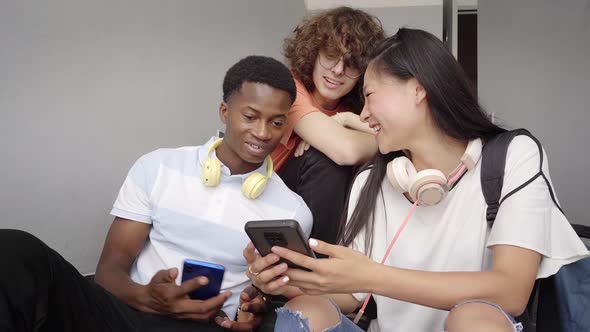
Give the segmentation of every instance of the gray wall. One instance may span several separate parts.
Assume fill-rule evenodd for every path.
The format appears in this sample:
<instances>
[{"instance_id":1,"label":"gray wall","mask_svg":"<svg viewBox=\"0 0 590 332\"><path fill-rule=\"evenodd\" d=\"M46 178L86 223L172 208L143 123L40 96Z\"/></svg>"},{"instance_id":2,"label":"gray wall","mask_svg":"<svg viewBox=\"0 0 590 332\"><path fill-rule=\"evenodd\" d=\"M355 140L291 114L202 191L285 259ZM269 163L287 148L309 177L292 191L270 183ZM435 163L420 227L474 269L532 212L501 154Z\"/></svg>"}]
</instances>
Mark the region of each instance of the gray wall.
<instances>
[{"instance_id":1,"label":"gray wall","mask_svg":"<svg viewBox=\"0 0 590 332\"><path fill-rule=\"evenodd\" d=\"M548 154L551 176L561 203L571 222L590 225L588 210L588 201L590 189L590 177L587 173L590 168L589 148L590 136L588 129L590 122L590 38L590 0L555 1L551 0L479 0L478 16L479 94L484 107L501 119L503 123L512 127L527 127L541 140Z\"/></svg>"},{"instance_id":2,"label":"gray wall","mask_svg":"<svg viewBox=\"0 0 590 332\"><path fill-rule=\"evenodd\" d=\"M112 218L108 213L129 167L139 156L156 148L198 144L214 133L219 124L217 110L221 96L221 82L226 69L241 57L256 53L282 58L280 51L282 41L305 13L304 1L278 0L235 1L229 0L194 1L190 0L114 0L100 1L56 0L52 1L2 0L0 4L0 148L2 155L0 165L0 228L14 228L26 230L40 237L69 260L83 273L93 272Z\"/></svg>"},{"instance_id":3,"label":"gray wall","mask_svg":"<svg viewBox=\"0 0 590 332\"><path fill-rule=\"evenodd\" d=\"M361 6L353 6L375 16L380 19L387 36L395 34L399 28L403 27L423 29L435 35L439 38L442 38L442 4L437 6L405 6L379 7L365 8ZM313 15L323 10L309 10L308 13ZM342 5L346 5L344 2Z\"/></svg>"},{"instance_id":4,"label":"gray wall","mask_svg":"<svg viewBox=\"0 0 590 332\"><path fill-rule=\"evenodd\" d=\"M442 5L437 6L424 6L402 7L363 8L363 10L376 16L380 19L388 36L395 34L400 27L416 28L425 30L433 34L439 38L442 38Z\"/></svg>"}]
</instances>

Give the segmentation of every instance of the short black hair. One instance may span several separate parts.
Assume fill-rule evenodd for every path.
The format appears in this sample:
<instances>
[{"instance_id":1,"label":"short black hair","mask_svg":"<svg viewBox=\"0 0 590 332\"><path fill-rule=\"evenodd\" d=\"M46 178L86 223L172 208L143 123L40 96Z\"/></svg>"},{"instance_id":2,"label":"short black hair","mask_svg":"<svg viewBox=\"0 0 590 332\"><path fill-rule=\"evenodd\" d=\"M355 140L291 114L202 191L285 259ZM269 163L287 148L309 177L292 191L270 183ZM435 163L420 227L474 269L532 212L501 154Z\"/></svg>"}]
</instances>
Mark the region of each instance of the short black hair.
<instances>
[{"instance_id":1,"label":"short black hair","mask_svg":"<svg viewBox=\"0 0 590 332\"><path fill-rule=\"evenodd\" d=\"M274 58L263 56L252 55L242 59L227 70L223 83L223 99L226 103L228 98L235 92L240 90L243 82L251 82L262 83L287 92L291 98L291 104L296 100L296 86L290 71L285 65Z\"/></svg>"}]
</instances>

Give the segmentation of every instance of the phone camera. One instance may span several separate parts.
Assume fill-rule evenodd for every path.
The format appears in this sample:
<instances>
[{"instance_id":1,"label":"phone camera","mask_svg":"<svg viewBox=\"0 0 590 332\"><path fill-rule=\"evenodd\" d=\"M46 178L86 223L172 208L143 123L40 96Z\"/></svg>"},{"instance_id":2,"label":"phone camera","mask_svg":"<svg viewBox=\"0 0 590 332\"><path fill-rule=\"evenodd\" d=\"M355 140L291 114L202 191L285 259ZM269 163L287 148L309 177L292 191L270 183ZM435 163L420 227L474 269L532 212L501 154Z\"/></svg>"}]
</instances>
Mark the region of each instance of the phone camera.
<instances>
[{"instance_id":1,"label":"phone camera","mask_svg":"<svg viewBox=\"0 0 590 332\"><path fill-rule=\"evenodd\" d=\"M278 232L266 232L265 231L264 236L268 243L272 246L278 246L285 247L289 244L288 243L286 239L282 233Z\"/></svg>"}]
</instances>

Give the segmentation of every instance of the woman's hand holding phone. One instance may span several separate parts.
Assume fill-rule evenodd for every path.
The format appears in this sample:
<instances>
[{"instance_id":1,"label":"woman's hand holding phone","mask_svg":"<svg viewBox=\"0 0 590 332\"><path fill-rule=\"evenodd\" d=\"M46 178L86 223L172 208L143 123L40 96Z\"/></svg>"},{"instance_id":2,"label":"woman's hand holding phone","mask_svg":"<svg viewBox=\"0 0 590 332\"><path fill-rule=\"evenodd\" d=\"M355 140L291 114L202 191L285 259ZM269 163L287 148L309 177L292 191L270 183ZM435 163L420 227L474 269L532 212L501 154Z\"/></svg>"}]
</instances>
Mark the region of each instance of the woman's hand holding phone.
<instances>
[{"instance_id":1,"label":"woman's hand holding phone","mask_svg":"<svg viewBox=\"0 0 590 332\"><path fill-rule=\"evenodd\" d=\"M314 295L341 293L370 292L371 284L381 265L367 257L361 252L342 246L329 244L315 239L310 239L310 246L315 252L326 255L328 258L319 259L310 257L286 248L278 247L271 248L273 253L311 271L307 271L300 269L289 269L282 274L290 278L289 285L297 287L307 294Z\"/></svg>"},{"instance_id":2,"label":"woman's hand holding phone","mask_svg":"<svg viewBox=\"0 0 590 332\"><path fill-rule=\"evenodd\" d=\"M190 299L188 293L207 284L209 280L205 277L201 277L188 280L179 285L175 284L175 280L178 275L178 269L172 268L165 270L160 270L152 278L149 284L145 285L143 294L139 300L140 304L138 306L141 311L161 314L180 319L189 319L199 321L208 321L217 315L224 303L230 297L231 292L227 291L222 293L207 300L194 300Z\"/></svg>"},{"instance_id":3,"label":"woman's hand holding phone","mask_svg":"<svg viewBox=\"0 0 590 332\"><path fill-rule=\"evenodd\" d=\"M248 269L246 274L252 282L252 284L266 294L275 295L282 295L287 289L288 277L282 275L288 268L286 263L275 264L279 261L280 257L275 254L271 253L263 257L255 251L255 246L251 243L242 251L248 265Z\"/></svg>"},{"instance_id":4,"label":"woman's hand holding phone","mask_svg":"<svg viewBox=\"0 0 590 332\"><path fill-rule=\"evenodd\" d=\"M285 247L298 252L315 258L314 252L310 249L305 235L298 222L292 219L279 219L275 220L253 220L246 223L244 227L245 231L251 240L258 252L263 256L268 256L271 252L271 247L276 246ZM281 260L279 262L285 262L290 268L303 268L287 260Z\"/></svg>"}]
</instances>

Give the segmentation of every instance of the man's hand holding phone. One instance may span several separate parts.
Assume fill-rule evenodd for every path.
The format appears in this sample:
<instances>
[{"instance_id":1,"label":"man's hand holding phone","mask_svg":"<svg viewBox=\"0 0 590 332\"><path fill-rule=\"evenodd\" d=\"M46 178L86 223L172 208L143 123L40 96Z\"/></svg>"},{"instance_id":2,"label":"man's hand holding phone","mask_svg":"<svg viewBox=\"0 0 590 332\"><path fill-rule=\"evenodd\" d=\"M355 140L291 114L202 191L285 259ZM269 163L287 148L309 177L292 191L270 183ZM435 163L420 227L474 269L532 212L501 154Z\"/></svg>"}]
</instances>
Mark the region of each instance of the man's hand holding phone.
<instances>
[{"instance_id":1,"label":"man's hand holding phone","mask_svg":"<svg viewBox=\"0 0 590 332\"><path fill-rule=\"evenodd\" d=\"M244 289L240 295L240 304L236 321L231 320L227 317L216 317L215 319L216 323L225 328L234 331L251 331L258 327L263 319L263 315L268 311L268 307L263 295L253 286L249 286Z\"/></svg>"},{"instance_id":2,"label":"man's hand holding phone","mask_svg":"<svg viewBox=\"0 0 590 332\"><path fill-rule=\"evenodd\" d=\"M217 315L224 303L230 297L231 292L227 291L206 300L191 300L188 294L192 291L210 283L206 277L199 277L188 280L179 285L174 282L179 273L177 267L165 270L161 270L156 273L149 283L145 286L143 294L140 299L140 310L153 313L161 314L180 319L189 319L199 321L208 321Z\"/></svg>"}]
</instances>

